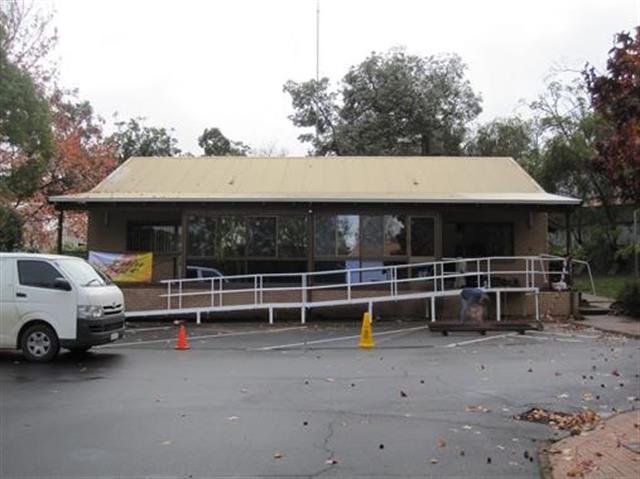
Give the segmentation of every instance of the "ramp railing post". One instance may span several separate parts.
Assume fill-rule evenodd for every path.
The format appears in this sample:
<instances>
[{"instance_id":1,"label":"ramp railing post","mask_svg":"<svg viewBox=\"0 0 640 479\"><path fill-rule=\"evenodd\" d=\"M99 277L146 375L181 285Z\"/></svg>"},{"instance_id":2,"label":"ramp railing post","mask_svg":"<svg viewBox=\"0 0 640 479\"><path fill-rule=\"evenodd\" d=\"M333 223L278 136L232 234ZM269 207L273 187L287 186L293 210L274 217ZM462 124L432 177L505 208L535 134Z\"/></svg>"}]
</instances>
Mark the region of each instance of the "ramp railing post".
<instances>
[{"instance_id":1,"label":"ramp railing post","mask_svg":"<svg viewBox=\"0 0 640 479\"><path fill-rule=\"evenodd\" d=\"M271 326L274 322L273 312L273 308L269 308L269 324L271 324Z\"/></svg>"},{"instance_id":2,"label":"ramp railing post","mask_svg":"<svg viewBox=\"0 0 640 479\"><path fill-rule=\"evenodd\" d=\"M212 277L211 280L211 307L215 307L215 277Z\"/></svg>"},{"instance_id":3,"label":"ramp railing post","mask_svg":"<svg viewBox=\"0 0 640 479\"><path fill-rule=\"evenodd\" d=\"M374 303L370 302L368 304L368 311L370 319L373 320L373 304Z\"/></svg>"},{"instance_id":4,"label":"ramp railing post","mask_svg":"<svg viewBox=\"0 0 640 479\"><path fill-rule=\"evenodd\" d=\"M536 321L540 322L539 311L539 291L535 291L535 313Z\"/></svg>"},{"instance_id":5,"label":"ramp railing post","mask_svg":"<svg viewBox=\"0 0 640 479\"><path fill-rule=\"evenodd\" d=\"M477 280L477 287L480 288L482 287L481 280L481 271L480 260L479 258L476 262Z\"/></svg>"},{"instance_id":6,"label":"ramp railing post","mask_svg":"<svg viewBox=\"0 0 640 479\"><path fill-rule=\"evenodd\" d=\"M431 318L431 322L435 322L436 318L435 298L435 295L433 296L431 296L431 312L430 314Z\"/></svg>"},{"instance_id":7,"label":"ramp railing post","mask_svg":"<svg viewBox=\"0 0 640 479\"><path fill-rule=\"evenodd\" d=\"M171 282L170 280L167 284L167 309L171 310Z\"/></svg>"},{"instance_id":8,"label":"ramp railing post","mask_svg":"<svg viewBox=\"0 0 640 479\"><path fill-rule=\"evenodd\" d=\"M499 322L501 321L501 295L500 290L496 291L496 321Z\"/></svg>"},{"instance_id":9,"label":"ramp railing post","mask_svg":"<svg viewBox=\"0 0 640 479\"><path fill-rule=\"evenodd\" d=\"M182 301L183 287L183 283L181 280L179 283L179 309L182 309Z\"/></svg>"},{"instance_id":10,"label":"ramp railing post","mask_svg":"<svg viewBox=\"0 0 640 479\"><path fill-rule=\"evenodd\" d=\"M347 298L350 302L351 298L351 274L350 270L347 270Z\"/></svg>"},{"instance_id":11,"label":"ramp railing post","mask_svg":"<svg viewBox=\"0 0 640 479\"><path fill-rule=\"evenodd\" d=\"M253 288L254 292L254 305L257 305L258 301L258 277L256 276L254 276L254 284Z\"/></svg>"}]
</instances>

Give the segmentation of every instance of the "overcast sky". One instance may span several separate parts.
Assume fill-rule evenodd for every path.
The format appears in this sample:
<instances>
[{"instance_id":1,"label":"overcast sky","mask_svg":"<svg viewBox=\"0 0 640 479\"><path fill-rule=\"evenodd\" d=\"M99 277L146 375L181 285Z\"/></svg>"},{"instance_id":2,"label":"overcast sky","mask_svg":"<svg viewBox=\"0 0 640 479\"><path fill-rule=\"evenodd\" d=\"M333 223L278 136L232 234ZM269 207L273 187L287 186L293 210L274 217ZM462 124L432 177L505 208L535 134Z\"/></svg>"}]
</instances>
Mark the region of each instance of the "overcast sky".
<instances>
[{"instance_id":1,"label":"overcast sky","mask_svg":"<svg viewBox=\"0 0 640 479\"><path fill-rule=\"evenodd\" d=\"M218 126L229 139L240 140L256 148L274 144L287 150L289 155L305 155L307 148L296 140L299 132L286 117L291 113L290 97L281 90L287 79L302 81L315 77L315 30L316 0L151 0L48 0L55 11L60 40L58 50L62 85L79 89L81 97L90 101L108 122L116 111L122 119L144 115L149 125L173 127L181 149L201 155L196 139L206 127ZM456 52L466 61L470 83L483 97L482 121L515 113L521 99L531 100L543 89L544 79L555 64L580 69L587 61L602 69L615 32L629 30L640 23L640 0L480 0L320 0L320 74L337 82L351 65L359 63L372 51L387 51L390 47L405 46L408 53L423 55Z\"/></svg>"}]
</instances>

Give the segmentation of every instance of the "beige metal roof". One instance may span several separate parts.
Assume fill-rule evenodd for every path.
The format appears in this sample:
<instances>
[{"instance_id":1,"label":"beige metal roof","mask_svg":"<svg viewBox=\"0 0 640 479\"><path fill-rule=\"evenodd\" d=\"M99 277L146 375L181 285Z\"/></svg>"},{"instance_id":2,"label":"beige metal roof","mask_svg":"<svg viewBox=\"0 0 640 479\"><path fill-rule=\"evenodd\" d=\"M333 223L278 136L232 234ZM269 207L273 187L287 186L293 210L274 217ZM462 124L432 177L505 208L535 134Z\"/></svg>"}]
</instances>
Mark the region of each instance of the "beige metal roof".
<instances>
[{"instance_id":1,"label":"beige metal roof","mask_svg":"<svg viewBox=\"0 0 640 479\"><path fill-rule=\"evenodd\" d=\"M531 204L566 205L579 204L580 200L546 193L512 158L500 157L212 157L135 157L128 160L91 191L73 195L51 197L49 201L57 203L148 202L213 202L232 201L289 202L293 201L314 202L385 202Z\"/></svg>"}]
</instances>

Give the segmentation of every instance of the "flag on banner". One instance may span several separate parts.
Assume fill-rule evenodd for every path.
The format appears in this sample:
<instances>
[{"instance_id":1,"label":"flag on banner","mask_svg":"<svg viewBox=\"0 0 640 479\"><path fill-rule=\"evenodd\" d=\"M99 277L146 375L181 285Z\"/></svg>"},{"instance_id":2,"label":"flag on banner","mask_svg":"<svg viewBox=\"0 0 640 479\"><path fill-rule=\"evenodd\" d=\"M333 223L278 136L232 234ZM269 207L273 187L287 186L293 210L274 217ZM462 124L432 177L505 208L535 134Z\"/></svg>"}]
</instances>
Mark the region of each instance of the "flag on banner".
<instances>
[{"instance_id":1,"label":"flag on banner","mask_svg":"<svg viewBox=\"0 0 640 479\"><path fill-rule=\"evenodd\" d=\"M115 282L151 282L152 278L153 253L113 253L89 251L89 262L97 268L105 273Z\"/></svg>"}]
</instances>

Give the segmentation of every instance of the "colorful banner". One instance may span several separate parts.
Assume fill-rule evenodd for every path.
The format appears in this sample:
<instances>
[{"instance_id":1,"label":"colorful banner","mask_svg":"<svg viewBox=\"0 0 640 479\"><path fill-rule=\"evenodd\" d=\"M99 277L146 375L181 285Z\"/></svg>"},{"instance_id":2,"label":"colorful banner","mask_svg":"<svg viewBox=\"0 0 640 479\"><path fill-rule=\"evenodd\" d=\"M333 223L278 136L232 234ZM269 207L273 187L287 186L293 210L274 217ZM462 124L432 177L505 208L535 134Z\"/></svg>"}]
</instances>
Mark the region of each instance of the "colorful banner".
<instances>
[{"instance_id":1,"label":"colorful banner","mask_svg":"<svg viewBox=\"0 0 640 479\"><path fill-rule=\"evenodd\" d=\"M153 253L127 253L125 254L89 251L89 262L101 271L105 273L115 282L151 282L152 278Z\"/></svg>"}]
</instances>

